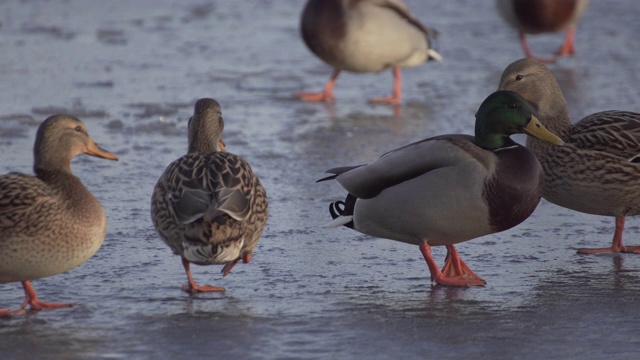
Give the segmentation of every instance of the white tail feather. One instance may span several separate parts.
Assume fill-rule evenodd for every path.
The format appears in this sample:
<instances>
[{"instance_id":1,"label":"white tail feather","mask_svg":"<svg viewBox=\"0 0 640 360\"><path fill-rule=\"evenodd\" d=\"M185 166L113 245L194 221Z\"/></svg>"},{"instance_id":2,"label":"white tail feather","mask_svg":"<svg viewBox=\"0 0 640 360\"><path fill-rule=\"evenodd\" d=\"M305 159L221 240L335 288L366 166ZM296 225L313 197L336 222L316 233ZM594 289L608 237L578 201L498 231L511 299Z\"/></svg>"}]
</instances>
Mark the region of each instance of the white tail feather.
<instances>
[{"instance_id":1,"label":"white tail feather","mask_svg":"<svg viewBox=\"0 0 640 360\"><path fill-rule=\"evenodd\" d=\"M428 56L433 59L442 62L443 60L443 58L439 53L432 49L428 49L427 52Z\"/></svg>"},{"instance_id":2,"label":"white tail feather","mask_svg":"<svg viewBox=\"0 0 640 360\"><path fill-rule=\"evenodd\" d=\"M322 227L329 228L333 228L341 226L346 224L352 221L353 220L353 216L339 216L330 222L322 226Z\"/></svg>"}]
</instances>

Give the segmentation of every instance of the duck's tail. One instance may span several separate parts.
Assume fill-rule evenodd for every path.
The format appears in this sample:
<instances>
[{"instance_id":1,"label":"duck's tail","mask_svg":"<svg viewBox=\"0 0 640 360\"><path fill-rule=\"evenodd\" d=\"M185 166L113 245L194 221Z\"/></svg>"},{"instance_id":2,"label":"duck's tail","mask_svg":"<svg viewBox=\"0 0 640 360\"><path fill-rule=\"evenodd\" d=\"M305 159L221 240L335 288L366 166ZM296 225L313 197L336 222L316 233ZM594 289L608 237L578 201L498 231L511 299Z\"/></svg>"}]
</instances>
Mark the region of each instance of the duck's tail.
<instances>
[{"instance_id":1,"label":"duck's tail","mask_svg":"<svg viewBox=\"0 0 640 360\"><path fill-rule=\"evenodd\" d=\"M427 50L428 58L428 60L435 60L441 62L443 61L443 57L436 51L433 49L431 48Z\"/></svg>"},{"instance_id":2,"label":"duck's tail","mask_svg":"<svg viewBox=\"0 0 640 360\"><path fill-rule=\"evenodd\" d=\"M333 219L332 221L324 225L324 227L331 228L333 227L346 226L352 229L354 225L353 220L353 213L355 205L357 198L351 194L348 194L345 201L335 201L329 205L329 212Z\"/></svg>"}]
</instances>

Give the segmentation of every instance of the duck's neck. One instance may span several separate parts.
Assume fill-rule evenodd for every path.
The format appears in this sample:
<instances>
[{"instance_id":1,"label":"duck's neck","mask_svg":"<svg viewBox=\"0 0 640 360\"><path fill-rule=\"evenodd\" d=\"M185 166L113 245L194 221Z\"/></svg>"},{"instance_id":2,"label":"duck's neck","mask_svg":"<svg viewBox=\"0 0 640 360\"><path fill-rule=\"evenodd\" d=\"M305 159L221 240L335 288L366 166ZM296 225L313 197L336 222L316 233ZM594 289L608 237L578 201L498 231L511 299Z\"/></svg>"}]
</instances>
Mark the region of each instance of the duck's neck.
<instances>
[{"instance_id":1,"label":"duck's neck","mask_svg":"<svg viewBox=\"0 0 640 360\"><path fill-rule=\"evenodd\" d=\"M84 185L79 178L74 175L69 171L47 169L41 168L35 168L34 170L37 177L47 184L57 195L69 201L68 204L74 204L74 210L83 211L88 211L88 207L93 207L97 204L99 207L99 204L97 200Z\"/></svg>"},{"instance_id":2,"label":"duck's neck","mask_svg":"<svg viewBox=\"0 0 640 360\"><path fill-rule=\"evenodd\" d=\"M205 128L200 131L194 131L189 133L189 139L188 154L195 153L209 153L213 152L220 151L221 130L219 129L212 130Z\"/></svg>"},{"instance_id":3,"label":"duck's neck","mask_svg":"<svg viewBox=\"0 0 640 360\"><path fill-rule=\"evenodd\" d=\"M510 137L503 134L484 134L476 129L475 143L484 149L494 151L502 149L511 147L517 145Z\"/></svg>"},{"instance_id":4,"label":"duck's neck","mask_svg":"<svg viewBox=\"0 0 640 360\"><path fill-rule=\"evenodd\" d=\"M197 153L210 153L219 151L219 139L213 139L215 140L201 141L197 141L189 144L188 154Z\"/></svg>"}]
</instances>

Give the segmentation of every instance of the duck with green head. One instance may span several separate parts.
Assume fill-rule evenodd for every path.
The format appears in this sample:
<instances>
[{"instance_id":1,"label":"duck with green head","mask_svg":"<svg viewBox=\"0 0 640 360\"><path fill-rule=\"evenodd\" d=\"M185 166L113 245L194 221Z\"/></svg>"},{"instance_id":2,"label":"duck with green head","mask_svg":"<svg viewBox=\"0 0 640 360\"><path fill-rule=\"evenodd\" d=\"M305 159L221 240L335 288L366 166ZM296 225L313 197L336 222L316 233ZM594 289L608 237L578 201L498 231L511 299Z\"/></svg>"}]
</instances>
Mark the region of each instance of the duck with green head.
<instances>
[{"instance_id":1,"label":"duck with green head","mask_svg":"<svg viewBox=\"0 0 640 360\"><path fill-rule=\"evenodd\" d=\"M332 175L319 181L334 179L349 193L344 201L336 201L330 205L330 212L334 220L326 226L335 227L343 225L365 234L418 245L429 267L432 281L442 285L457 286L484 285L485 281L472 272L460 258L453 244L509 229L521 223L534 211L542 195L543 173L540 165L531 152L511 139L510 135L523 133L557 145L564 144L561 140L543 127L533 114L527 102L515 92L499 91L490 95L481 105L476 115L475 137L468 135L443 135L416 142L387 153L375 161L364 165L336 168L328 170ZM448 251L443 270L439 269L431 254L431 246L447 246Z\"/></svg>"}]
</instances>

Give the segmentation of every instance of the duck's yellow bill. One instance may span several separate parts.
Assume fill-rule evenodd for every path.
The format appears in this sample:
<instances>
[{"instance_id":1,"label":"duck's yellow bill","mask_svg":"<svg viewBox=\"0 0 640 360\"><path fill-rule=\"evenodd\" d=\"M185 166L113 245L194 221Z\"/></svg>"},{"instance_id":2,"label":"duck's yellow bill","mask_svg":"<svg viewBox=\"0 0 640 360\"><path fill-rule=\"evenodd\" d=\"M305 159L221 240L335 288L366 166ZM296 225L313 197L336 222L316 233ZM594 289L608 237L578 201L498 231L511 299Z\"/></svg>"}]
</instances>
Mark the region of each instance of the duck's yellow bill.
<instances>
[{"instance_id":1,"label":"duck's yellow bill","mask_svg":"<svg viewBox=\"0 0 640 360\"><path fill-rule=\"evenodd\" d=\"M560 146L564 145L564 141L554 134L545 128L538 119L538 118L532 115L530 120L526 127L523 129L525 133L538 139Z\"/></svg>"}]
</instances>

